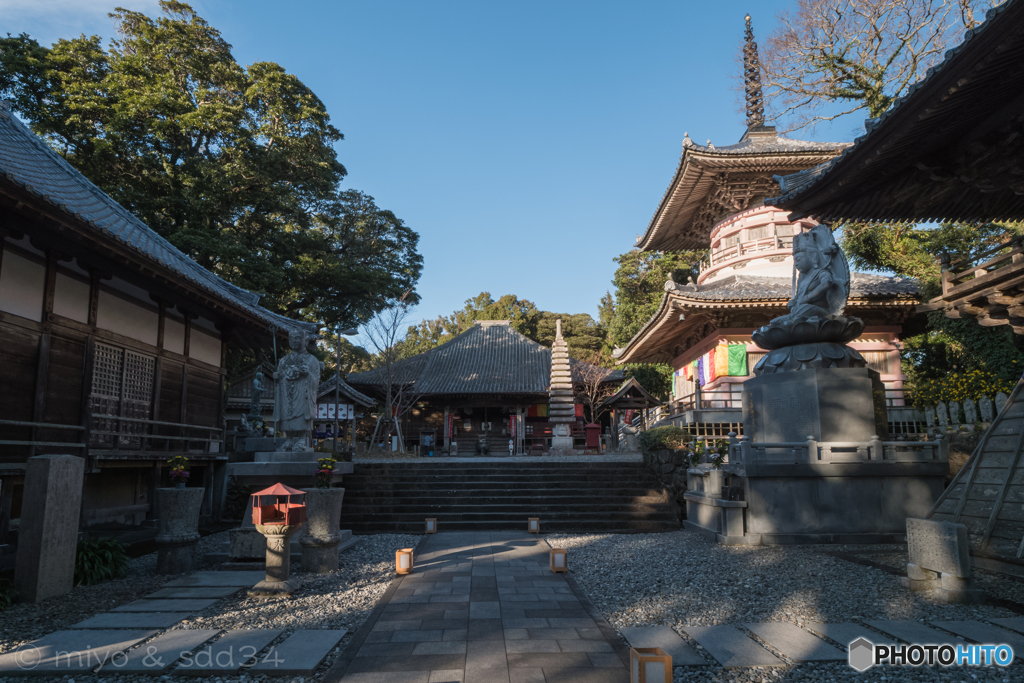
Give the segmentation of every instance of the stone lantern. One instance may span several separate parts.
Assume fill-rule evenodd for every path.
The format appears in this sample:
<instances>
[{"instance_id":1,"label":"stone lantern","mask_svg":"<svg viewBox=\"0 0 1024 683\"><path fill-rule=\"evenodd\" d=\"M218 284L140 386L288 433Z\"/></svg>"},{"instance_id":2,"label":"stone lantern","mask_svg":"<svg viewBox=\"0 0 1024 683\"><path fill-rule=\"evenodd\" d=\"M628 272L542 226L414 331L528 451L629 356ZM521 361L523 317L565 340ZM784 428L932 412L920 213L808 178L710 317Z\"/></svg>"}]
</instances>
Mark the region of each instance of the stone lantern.
<instances>
[{"instance_id":1,"label":"stone lantern","mask_svg":"<svg viewBox=\"0 0 1024 683\"><path fill-rule=\"evenodd\" d=\"M158 518L158 533L154 540L158 547L157 574L176 574L192 572L195 568L195 546L200 537L198 530L199 515L205 488L156 488L156 507Z\"/></svg>"},{"instance_id":2,"label":"stone lantern","mask_svg":"<svg viewBox=\"0 0 1024 683\"><path fill-rule=\"evenodd\" d=\"M257 531L267 538L266 560L266 578L247 592L250 597L274 598L287 597L301 586L301 580L290 577L290 537L301 528L306 519L305 492L279 483L252 495L253 506L252 517Z\"/></svg>"}]
</instances>

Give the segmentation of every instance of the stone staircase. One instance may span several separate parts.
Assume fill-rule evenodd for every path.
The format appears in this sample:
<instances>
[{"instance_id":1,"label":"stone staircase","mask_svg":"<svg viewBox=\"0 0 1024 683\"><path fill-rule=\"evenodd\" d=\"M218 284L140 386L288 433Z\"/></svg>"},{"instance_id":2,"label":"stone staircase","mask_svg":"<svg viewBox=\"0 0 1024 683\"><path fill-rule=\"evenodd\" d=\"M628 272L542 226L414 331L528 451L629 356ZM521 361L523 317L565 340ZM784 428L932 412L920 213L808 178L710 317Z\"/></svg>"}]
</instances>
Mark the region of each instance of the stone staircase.
<instances>
[{"instance_id":1,"label":"stone staircase","mask_svg":"<svg viewBox=\"0 0 1024 683\"><path fill-rule=\"evenodd\" d=\"M542 532L653 532L680 529L680 523L666 492L649 472L638 462L447 462L355 464L354 474L344 476L345 496L340 527L361 534L388 532L422 533L425 517L437 518L439 531L525 530L528 517L540 517Z\"/></svg>"}]
</instances>

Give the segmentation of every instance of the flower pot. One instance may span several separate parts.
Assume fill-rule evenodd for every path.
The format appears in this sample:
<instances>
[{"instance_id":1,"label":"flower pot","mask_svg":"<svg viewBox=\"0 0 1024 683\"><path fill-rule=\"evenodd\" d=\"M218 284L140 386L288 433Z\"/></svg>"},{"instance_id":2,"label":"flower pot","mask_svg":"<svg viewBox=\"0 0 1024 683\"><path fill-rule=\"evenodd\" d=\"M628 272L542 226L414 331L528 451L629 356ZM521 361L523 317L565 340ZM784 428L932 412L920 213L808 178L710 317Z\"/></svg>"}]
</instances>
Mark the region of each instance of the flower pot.
<instances>
[{"instance_id":1,"label":"flower pot","mask_svg":"<svg viewBox=\"0 0 1024 683\"><path fill-rule=\"evenodd\" d=\"M171 488L156 488L156 509L158 517L158 533L155 539L158 549L157 574L175 574L191 572L196 568L195 545L199 539L198 526L200 510L206 489L201 487L185 488L184 483Z\"/></svg>"},{"instance_id":2,"label":"flower pot","mask_svg":"<svg viewBox=\"0 0 1024 683\"><path fill-rule=\"evenodd\" d=\"M179 489L185 489L188 485L184 482L177 482L174 484L174 488Z\"/></svg>"},{"instance_id":3,"label":"flower pot","mask_svg":"<svg viewBox=\"0 0 1024 683\"><path fill-rule=\"evenodd\" d=\"M302 550L302 566L304 571L323 573L336 571L339 565L338 556L338 546L340 542L340 519L345 488L334 488L324 489L305 489L306 515L305 533L300 539Z\"/></svg>"}]
</instances>

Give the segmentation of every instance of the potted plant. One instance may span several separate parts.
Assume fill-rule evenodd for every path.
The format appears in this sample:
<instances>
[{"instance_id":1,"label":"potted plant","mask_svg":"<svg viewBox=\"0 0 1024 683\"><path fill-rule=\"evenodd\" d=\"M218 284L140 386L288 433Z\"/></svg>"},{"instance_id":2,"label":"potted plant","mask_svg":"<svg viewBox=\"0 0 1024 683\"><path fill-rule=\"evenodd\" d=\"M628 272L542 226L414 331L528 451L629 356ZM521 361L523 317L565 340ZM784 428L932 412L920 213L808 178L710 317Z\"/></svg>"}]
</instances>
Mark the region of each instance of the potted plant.
<instances>
[{"instance_id":1,"label":"potted plant","mask_svg":"<svg viewBox=\"0 0 1024 683\"><path fill-rule=\"evenodd\" d=\"M336 571L339 565L338 554L338 546L340 542L340 521L344 492L344 488L333 488L334 470L338 460L329 456L318 459L314 480L315 488L305 489L306 513L307 519L304 533L300 539L302 550L302 566L304 571L323 573Z\"/></svg>"},{"instance_id":2,"label":"potted plant","mask_svg":"<svg viewBox=\"0 0 1024 683\"><path fill-rule=\"evenodd\" d=\"M185 488L189 478L189 460L186 456L180 455L176 455L166 462L172 467L168 475L175 488Z\"/></svg>"}]
</instances>

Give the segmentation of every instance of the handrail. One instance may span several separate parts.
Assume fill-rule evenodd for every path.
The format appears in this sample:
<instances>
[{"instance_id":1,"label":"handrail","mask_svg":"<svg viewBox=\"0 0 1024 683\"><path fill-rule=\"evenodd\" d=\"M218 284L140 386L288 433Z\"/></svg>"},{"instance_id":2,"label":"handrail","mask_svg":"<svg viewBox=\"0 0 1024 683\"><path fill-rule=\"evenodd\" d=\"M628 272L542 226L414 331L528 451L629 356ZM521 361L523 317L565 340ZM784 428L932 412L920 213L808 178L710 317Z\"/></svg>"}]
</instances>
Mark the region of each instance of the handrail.
<instances>
[{"instance_id":1,"label":"handrail","mask_svg":"<svg viewBox=\"0 0 1024 683\"><path fill-rule=\"evenodd\" d=\"M179 427L194 429L201 429L215 431L222 431L222 427L216 427L201 425L193 425L182 423L173 423L137 418L132 418L107 414L93 413L92 416L95 419L106 419L160 426Z\"/></svg>"},{"instance_id":2,"label":"handrail","mask_svg":"<svg viewBox=\"0 0 1024 683\"><path fill-rule=\"evenodd\" d=\"M48 423L42 423L25 421L11 420L6 420L0 419L0 425L33 427L51 429L85 430L87 428L82 425L72 425Z\"/></svg>"}]
</instances>

